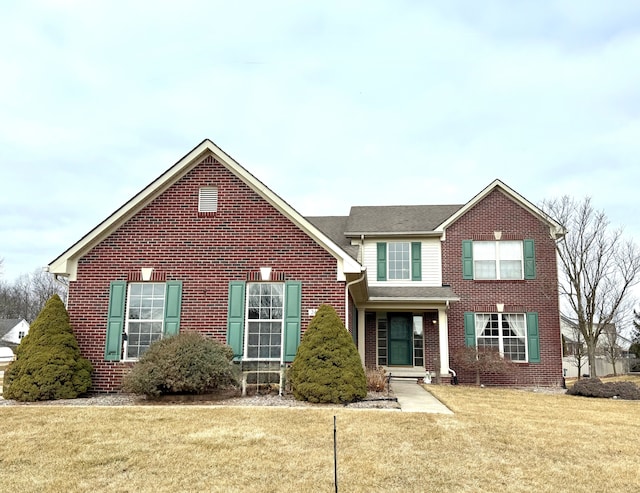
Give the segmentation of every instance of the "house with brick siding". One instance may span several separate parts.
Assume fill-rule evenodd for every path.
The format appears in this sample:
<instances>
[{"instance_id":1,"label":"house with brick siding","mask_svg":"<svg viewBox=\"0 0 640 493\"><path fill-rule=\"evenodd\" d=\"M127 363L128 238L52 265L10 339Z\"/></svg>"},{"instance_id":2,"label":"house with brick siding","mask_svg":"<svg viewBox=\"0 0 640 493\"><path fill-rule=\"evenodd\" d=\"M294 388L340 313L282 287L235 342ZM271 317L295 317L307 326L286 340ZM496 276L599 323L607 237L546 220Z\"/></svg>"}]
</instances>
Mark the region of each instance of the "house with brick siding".
<instances>
[{"instance_id":1,"label":"house with brick siding","mask_svg":"<svg viewBox=\"0 0 640 493\"><path fill-rule=\"evenodd\" d=\"M94 364L93 390L105 392L119 391L123 376L153 341L184 331L197 331L232 347L235 361L249 374L279 371L293 360L301 337L320 304L331 304L348 327L365 366L383 366L394 375L434 377L445 381L455 374L461 382L475 382L475 377L453 367L452 356L465 346L492 347L515 363L510 374L484 377L486 383L513 385L556 385L563 378L555 242L565 233L562 227L501 181L494 181L463 205L437 205L352 207L347 216L304 217L210 140L205 140L49 264L48 271L69 281L67 308L82 353Z\"/></svg>"}]
</instances>

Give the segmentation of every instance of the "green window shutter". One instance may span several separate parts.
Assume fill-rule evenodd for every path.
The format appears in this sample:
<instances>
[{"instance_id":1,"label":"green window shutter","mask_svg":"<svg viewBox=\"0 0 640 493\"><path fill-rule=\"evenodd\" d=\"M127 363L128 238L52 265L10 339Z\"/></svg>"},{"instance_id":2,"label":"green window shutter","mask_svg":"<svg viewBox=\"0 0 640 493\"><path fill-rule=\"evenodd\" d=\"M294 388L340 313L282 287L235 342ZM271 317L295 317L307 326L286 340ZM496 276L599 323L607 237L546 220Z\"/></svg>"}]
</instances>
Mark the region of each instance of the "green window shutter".
<instances>
[{"instance_id":1,"label":"green window shutter","mask_svg":"<svg viewBox=\"0 0 640 493\"><path fill-rule=\"evenodd\" d=\"M121 357L122 339L122 334L124 329L125 315L126 285L126 281L112 281L110 285L108 315L106 336L105 353L105 361L120 361Z\"/></svg>"},{"instance_id":2,"label":"green window shutter","mask_svg":"<svg viewBox=\"0 0 640 493\"><path fill-rule=\"evenodd\" d=\"M290 362L294 360L300 341L301 323L301 282L297 281L287 281L285 284L285 302L284 325L284 362Z\"/></svg>"},{"instance_id":3,"label":"green window shutter","mask_svg":"<svg viewBox=\"0 0 640 493\"><path fill-rule=\"evenodd\" d=\"M421 242L411 242L411 253L412 265L411 263L412 279L414 281L422 281L421 270Z\"/></svg>"},{"instance_id":4,"label":"green window shutter","mask_svg":"<svg viewBox=\"0 0 640 493\"><path fill-rule=\"evenodd\" d=\"M524 257L524 279L536 279L536 269L535 252L534 239L525 239L523 243Z\"/></svg>"},{"instance_id":5,"label":"green window shutter","mask_svg":"<svg viewBox=\"0 0 640 493\"><path fill-rule=\"evenodd\" d=\"M175 335L179 333L181 307L182 287L182 281L168 281L166 284L165 305L164 324L164 336L170 336Z\"/></svg>"},{"instance_id":6,"label":"green window shutter","mask_svg":"<svg viewBox=\"0 0 640 493\"><path fill-rule=\"evenodd\" d=\"M244 319L245 313L245 281L230 281L229 286L228 311L227 328L227 343L233 350L234 360L241 360L243 353Z\"/></svg>"},{"instance_id":7,"label":"green window shutter","mask_svg":"<svg viewBox=\"0 0 640 493\"><path fill-rule=\"evenodd\" d=\"M474 312L464 312L464 323L465 341L465 345L469 347L476 347L475 317Z\"/></svg>"},{"instance_id":8,"label":"green window shutter","mask_svg":"<svg viewBox=\"0 0 640 493\"><path fill-rule=\"evenodd\" d=\"M540 352L539 332L538 323L538 313L534 312L529 312L526 314L527 326L528 354L530 363L541 363Z\"/></svg>"},{"instance_id":9,"label":"green window shutter","mask_svg":"<svg viewBox=\"0 0 640 493\"><path fill-rule=\"evenodd\" d=\"M463 279L468 280L473 280L473 240L462 240L462 247Z\"/></svg>"},{"instance_id":10,"label":"green window shutter","mask_svg":"<svg viewBox=\"0 0 640 493\"><path fill-rule=\"evenodd\" d=\"M387 245L383 242L379 242L377 245L377 281L386 281L387 263L386 257L387 253Z\"/></svg>"}]
</instances>

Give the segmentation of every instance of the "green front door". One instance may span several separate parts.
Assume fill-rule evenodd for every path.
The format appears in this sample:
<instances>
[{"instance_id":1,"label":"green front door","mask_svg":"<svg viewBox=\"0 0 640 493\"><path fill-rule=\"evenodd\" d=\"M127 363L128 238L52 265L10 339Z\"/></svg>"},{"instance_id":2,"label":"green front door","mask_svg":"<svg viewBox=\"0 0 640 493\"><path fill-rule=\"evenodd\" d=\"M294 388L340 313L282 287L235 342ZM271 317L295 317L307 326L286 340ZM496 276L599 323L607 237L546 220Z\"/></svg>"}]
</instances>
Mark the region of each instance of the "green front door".
<instances>
[{"instance_id":1,"label":"green front door","mask_svg":"<svg viewBox=\"0 0 640 493\"><path fill-rule=\"evenodd\" d=\"M408 366L413 364L413 342L412 338L413 336L412 317L407 314L389 314L389 365L403 365Z\"/></svg>"}]
</instances>

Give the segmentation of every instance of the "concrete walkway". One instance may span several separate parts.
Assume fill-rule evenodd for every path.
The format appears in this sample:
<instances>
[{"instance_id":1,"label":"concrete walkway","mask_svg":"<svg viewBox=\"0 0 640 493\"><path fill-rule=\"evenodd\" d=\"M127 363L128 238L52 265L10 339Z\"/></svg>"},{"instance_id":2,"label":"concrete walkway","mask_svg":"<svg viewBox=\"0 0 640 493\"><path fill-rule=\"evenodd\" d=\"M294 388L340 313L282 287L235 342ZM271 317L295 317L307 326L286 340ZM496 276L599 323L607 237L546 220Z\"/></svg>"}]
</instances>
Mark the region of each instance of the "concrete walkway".
<instances>
[{"instance_id":1,"label":"concrete walkway","mask_svg":"<svg viewBox=\"0 0 640 493\"><path fill-rule=\"evenodd\" d=\"M451 415L454 413L449 409L413 379L392 379L390 385L392 390L396 396L402 412L413 412L430 413L447 414Z\"/></svg>"}]
</instances>

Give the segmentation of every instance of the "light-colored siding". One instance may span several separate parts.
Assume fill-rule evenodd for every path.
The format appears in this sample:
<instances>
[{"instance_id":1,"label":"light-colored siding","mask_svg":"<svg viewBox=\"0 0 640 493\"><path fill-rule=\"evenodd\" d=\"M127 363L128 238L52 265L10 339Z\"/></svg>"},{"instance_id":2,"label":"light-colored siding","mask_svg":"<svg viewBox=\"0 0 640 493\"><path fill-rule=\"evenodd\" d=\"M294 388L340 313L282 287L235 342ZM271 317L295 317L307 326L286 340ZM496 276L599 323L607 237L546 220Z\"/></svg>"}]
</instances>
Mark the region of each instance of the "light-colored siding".
<instances>
[{"instance_id":1,"label":"light-colored siding","mask_svg":"<svg viewBox=\"0 0 640 493\"><path fill-rule=\"evenodd\" d=\"M401 239L395 238L393 239L365 240L364 247L364 264L367 268L369 285L374 286L423 286L438 287L442 285L442 265L441 242L439 238L426 238L421 240L421 249L422 281L402 280L404 281L377 281L377 248L376 246L378 242L414 242L419 240L414 239Z\"/></svg>"}]
</instances>

